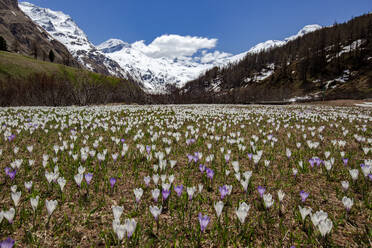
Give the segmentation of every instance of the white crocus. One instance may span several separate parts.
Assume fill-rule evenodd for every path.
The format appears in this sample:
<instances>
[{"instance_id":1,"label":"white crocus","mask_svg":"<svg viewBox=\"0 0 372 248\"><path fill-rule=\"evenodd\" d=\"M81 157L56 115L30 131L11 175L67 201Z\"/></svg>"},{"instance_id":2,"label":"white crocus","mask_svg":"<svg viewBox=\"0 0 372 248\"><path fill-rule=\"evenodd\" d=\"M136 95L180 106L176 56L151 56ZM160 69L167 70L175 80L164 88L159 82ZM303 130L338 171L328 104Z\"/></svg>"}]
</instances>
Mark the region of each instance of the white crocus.
<instances>
[{"instance_id":1,"label":"white crocus","mask_svg":"<svg viewBox=\"0 0 372 248\"><path fill-rule=\"evenodd\" d=\"M281 190L280 190L277 192L278 196L279 202L282 202L285 196L285 193Z\"/></svg>"},{"instance_id":2,"label":"white crocus","mask_svg":"<svg viewBox=\"0 0 372 248\"><path fill-rule=\"evenodd\" d=\"M56 208L58 204L57 200L46 200L46 206L48 213L48 214L50 217Z\"/></svg>"},{"instance_id":3,"label":"white crocus","mask_svg":"<svg viewBox=\"0 0 372 248\"><path fill-rule=\"evenodd\" d=\"M347 211L351 211L350 210L354 203L353 199L347 198L349 197L344 196L342 199L342 202L344 206L347 210Z\"/></svg>"},{"instance_id":4,"label":"white crocus","mask_svg":"<svg viewBox=\"0 0 372 248\"><path fill-rule=\"evenodd\" d=\"M114 220L115 220L119 221L120 224L120 218L123 212L124 208L121 206L114 206L114 204L111 208L114 216Z\"/></svg>"},{"instance_id":5,"label":"white crocus","mask_svg":"<svg viewBox=\"0 0 372 248\"><path fill-rule=\"evenodd\" d=\"M347 181L341 181L342 189L343 187L344 191L347 191L349 187L349 182Z\"/></svg>"},{"instance_id":6,"label":"white crocus","mask_svg":"<svg viewBox=\"0 0 372 248\"><path fill-rule=\"evenodd\" d=\"M136 220L131 218L132 219L126 219L124 225L125 230L127 234L128 239L130 237L131 237L134 232L136 228L137 223Z\"/></svg>"},{"instance_id":7,"label":"white crocus","mask_svg":"<svg viewBox=\"0 0 372 248\"><path fill-rule=\"evenodd\" d=\"M244 202L240 203L238 210L237 208L236 210L236 214L239 220L243 225L244 223L246 218L249 210L250 209L250 205L249 205Z\"/></svg>"},{"instance_id":8,"label":"white crocus","mask_svg":"<svg viewBox=\"0 0 372 248\"><path fill-rule=\"evenodd\" d=\"M315 213L310 215L311 216L311 220L314 226L318 226L320 222L326 220L328 218L328 214L321 210Z\"/></svg>"},{"instance_id":9,"label":"white crocus","mask_svg":"<svg viewBox=\"0 0 372 248\"><path fill-rule=\"evenodd\" d=\"M36 198L30 198L31 208L32 206L33 211L37 211L36 210L38 206L39 200L39 196L34 197Z\"/></svg>"},{"instance_id":10,"label":"white crocus","mask_svg":"<svg viewBox=\"0 0 372 248\"><path fill-rule=\"evenodd\" d=\"M271 194L269 192L268 194L264 194L263 196L264 204L267 209L271 207L273 205L274 201L274 199L273 199Z\"/></svg>"},{"instance_id":11,"label":"white crocus","mask_svg":"<svg viewBox=\"0 0 372 248\"><path fill-rule=\"evenodd\" d=\"M141 188L137 188L133 190L135 197L137 202L139 202L143 194L143 189Z\"/></svg>"},{"instance_id":12,"label":"white crocus","mask_svg":"<svg viewBox=\"0 0 372 248\"><path fill-rule=\"evenodd\" d=\"M162 211L162 207L158 208L160 207L154 206L150 206L149 209L150 207L150 211L152 215L153 215L156 220L157 220L159 215L160 215Z\"/></svg>"},{"instance_id":13,"label":"white crocus","mask_svg":"<svg viewBox=\"0 0 372 248\"><path fill-rule=\"evenodd\" d=\"M14 203L14 204L16 208L19 204L21 196L21 191L17 191L19 192L13 192L11 193L11 197Z\"/></svg>"},{"instance_id":14,"label":"white crocus","mask_svg":"<svg viewBox=\"0 0 372 248\"><path fill-rule=\"evenodd\" d=\"M160 190L157 188L155 189L154 189L151 191L153 199L155 200L153 201L157 201L160 194Z\"/></svg>"},{"instance_id":15,"label":"white crocus","mask_svg":"<svg viewBox=\"0 0 372 248\"><path fill-rule=\"evenodd\" d=\"M62 192L66 184L66 180L62 177L59 177L57 181L57 182L59 185Z\"/></svg>"},{"instance_id":16,"label":"white crocus","mask_svg":"<svg viewBox=\"0 0 372 248\"><path fill-rule=\"evenodd\" d=\"M319 230L322 236L324 237L331 232L333 225L332 221L328 218L326 218L326 219L319 222L318 227Z\"/></svg>"},{"instance_id":17,"label":"white crocus","mask_svg":"<svg viewBox=\"0 0 372 248\"><path fill-rule=\"evenodd\" d=\"M217 217L220 217L221 214L224 206L224 203L221 201L219 201L215 203L214 206L215 212L216 210Z\"/></svg>"},{"instance_id":18,"label":"white crocus","mask_svg":"<svg viewBox=\"0 0 372 248\"><path fill-rule=\"evenodd\" d=\"M14 208L10 208L9 210L4 212L3 214L4 218L6 218L10 224L11 222L12 224L15 214L15 210Z\"/></svg>"},{"instance_id":19,"label":"white crocus","mask_svg":"<svg viewBox=\"0 0 372 248\"><path fill-rule=\"evenodd\" d=\"M192 187L187 187L187 193L189 197L190 201L191 200L193 196L196 191L196 187L194 186Z\"/></svg>"},{"instance_id":20,"label":"white crocus","mask_svg":"<svg viewBox=\"0 0 372 248\"><path fill-rule=\"evenodd\" d=\"M77 185L80 187L83 179L83 174L79 174L81 173L77 174L74 176L74 179Z\"/></svg>"},{"instance_id":21,"label":"white crocus","mask_svg":"<svg viewBox=\"0 0 372 248\"><path fill-rule=\"evenodd\" d=\"M303 221L304 221L306 217L310 214L311 214L312 210L309 206L309 208L305 207L301 208L303 207L299 206L299 210Z\"/></svg>"},{"instance_id":22,"label":"white crocus","mask_svg":"<svg viewBox=\"0 0 372 248\"><path fill-rule=\"evenodd\" d=\"M358 179L359 171L356 169L351 169L349 170L350 176L351 176L353 181L356 181Z\"/></svg>"}]
</instances>

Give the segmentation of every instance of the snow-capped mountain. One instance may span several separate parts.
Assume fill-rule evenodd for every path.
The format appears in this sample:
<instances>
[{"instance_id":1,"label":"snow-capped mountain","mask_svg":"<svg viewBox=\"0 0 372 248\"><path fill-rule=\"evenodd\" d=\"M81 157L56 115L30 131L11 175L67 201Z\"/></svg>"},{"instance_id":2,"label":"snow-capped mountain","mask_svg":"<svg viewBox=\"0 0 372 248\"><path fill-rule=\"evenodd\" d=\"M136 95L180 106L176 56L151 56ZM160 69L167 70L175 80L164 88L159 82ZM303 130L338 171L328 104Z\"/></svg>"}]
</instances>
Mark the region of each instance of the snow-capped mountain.
<instances>
[{"instance_id":1,"label":"snow-capped mountain","mask_svg":"<svg viewBox=\"0 0 372 248\"><path fill-rule=\"evenodd\" d=\"M174 58L163 57L157 58L146 55L141 49L117 39L111 39L97 46L97 49L116 62L129 73L129 75L137 81L141 82L147 91L156 93L163 92L168 83L181 87L187 82L196 78L203 72L215 66L225 65L231 56L202 63L200 57L186 57L186 56Z\"/></svg>"},{"instance_id":2,"label":"snow-capped mountain","mask_svg":"<svg viewBox=\"0 0 372 248\"><path fill-rule=\"evenodd\" d=\"M249 53L257 53L268 50L275 47L283 46L289 42L303 36L308 33L310 33L322 28L322 26L315 24L311 25L308 25L301 29L297 34L284 39L285 40L269 40L258 44L252 47L249 51L236 55L237 57L241 59L242 58Z\"/></svg>"},{"instance_id":3,"label":"snow-capped mountain","mask_svg":"<svg viewBox=\"0 0 372 248\"><path fill-rule=\"evenodd\" d=\"M120 77L126 77L126 72L114 61L105 56L104 54L98 51L85 34L72 19L71 17L59 11L54 11L46 8L42 8L27 2L19 2L19 6L22 11L33 20L33 22L40 26L46 31L55 39L65 45L73 57L77 59L79 63L88 69L99 73L108 74Z\"/></svg>"},{"instance_id":4,"label":"snow-capped mountain","mask_svg":"<svg viewBox=\"0 0 372 248\"><path fill-rule=\"evenodd\" d=\"M139 82L144 90L151 93L160 93L164 92L168 84L174 85L181 88L187 82L197 78L201 74L207 70L217 66L222 66L239 61L249 53L257 53L263 50L269 49L275 46L283 46L289 41L320 28L322 28L318 25L309 25L299 31L297 35L292 36L282 41L274 40L270 40L259 44L253 47L248 51L240 54L234 55L217 51L211 52L207 49L197 49L201 51L183 56L164 56L160 53L149 53L148 48L142 41L130 44L118 39L110 39L103 43L97 46L93 45L89 40L87 36L70 17L62 12L39 7L26 2L20 2L19 6L23 12L27 15L37 24L46 30L52 37L65 45L76 59L89 70L125 78L130 77Z\"/></svg>"}]
</instances>

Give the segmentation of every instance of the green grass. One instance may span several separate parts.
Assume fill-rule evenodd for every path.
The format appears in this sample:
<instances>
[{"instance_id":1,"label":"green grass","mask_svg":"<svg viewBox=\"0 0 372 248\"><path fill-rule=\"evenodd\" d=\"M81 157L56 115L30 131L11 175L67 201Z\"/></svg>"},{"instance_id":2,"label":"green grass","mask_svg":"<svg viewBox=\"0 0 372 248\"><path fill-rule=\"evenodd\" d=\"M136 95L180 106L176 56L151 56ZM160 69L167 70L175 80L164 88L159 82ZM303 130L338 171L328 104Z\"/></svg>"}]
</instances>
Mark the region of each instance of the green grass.
<instances>
[{"instance_id":1,"label":"green grass","mask_svg":"<svg viewBox=\"0 0 372 248\"><path fill-rule=\"evenodd\" d=\"M112 85L118 84L122 79L117 78L104 75L76 68L54 63L39 60L26 56L19 54L0 51L0 80L4 80L8 78L19 79L26 79L36 73L46 74L50 76L54 75L58 77L66 78L70 81L76 83L79 76L83 74L88 75L89 81L96 82L100 82L104 81Z\"/></svg>"}]
</instances>

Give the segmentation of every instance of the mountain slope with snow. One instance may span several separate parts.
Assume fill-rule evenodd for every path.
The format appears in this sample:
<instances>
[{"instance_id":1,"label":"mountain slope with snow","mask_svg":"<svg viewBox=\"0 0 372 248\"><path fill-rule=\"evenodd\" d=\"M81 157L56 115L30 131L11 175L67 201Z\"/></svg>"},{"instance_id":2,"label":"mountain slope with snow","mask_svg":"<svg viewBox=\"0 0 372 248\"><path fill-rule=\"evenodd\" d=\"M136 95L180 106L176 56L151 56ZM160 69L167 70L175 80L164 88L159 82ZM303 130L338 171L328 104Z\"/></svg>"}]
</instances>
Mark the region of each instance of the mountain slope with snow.
<instances>
[{"instance_id":1,"label":"mountain slope with snow","mask_svg":"<svg viewBox=\"0 0 372 248\"><path fill-rule=\"evenodd\" d=\"M125 78L130 77L139 82L144 90L151 93L162 93L166 91L167 85L174 85L178 87L182 87L188 82L198 77L207 70L217 66L220 67L232 63L237 62L244 58L248 53L256 53L277 46L283 46L289 41L310 32L312 32L322 27L315 25L311 25L307 26L296 35L290 37L282 41L271 40L258 44L246 52L236 55L210 50L214 48L217 40L198 37L184 37L176 35L164 35L155 39L151 44L147 45L140 41L130 44L118 39L111 39L97 46L93 45L89 40L87 36L70 17L62 12L39 7L33 4L25 2L20 2L19 6L25 14L29 16L34 22L43 28L55 39L63 43L77 60L88 69L93 71ZM182 39L197 41L200 47L183 50L174 45L174 47L167 47L169 40L173 41L182 42Z\"/></svg>"},{"instance_id":2,"label":"mountain slope with snow","mask_svg":"<svg viewBox=\"0 0 372 248\"><path fill-rule=\"evenodd\" d=\"M58 11L54 11L46 8L42 8L27 2L19 2L19 8L37 24L47 32L55 39L65 45L74 58L75 58L84 66L89 70L109 75L112 75L124 78L126 77L126 72L114 61L105 56L103 53L99 52L89 40L85 33L80 29L70 16Z\"/></svg>"}]
</instances>

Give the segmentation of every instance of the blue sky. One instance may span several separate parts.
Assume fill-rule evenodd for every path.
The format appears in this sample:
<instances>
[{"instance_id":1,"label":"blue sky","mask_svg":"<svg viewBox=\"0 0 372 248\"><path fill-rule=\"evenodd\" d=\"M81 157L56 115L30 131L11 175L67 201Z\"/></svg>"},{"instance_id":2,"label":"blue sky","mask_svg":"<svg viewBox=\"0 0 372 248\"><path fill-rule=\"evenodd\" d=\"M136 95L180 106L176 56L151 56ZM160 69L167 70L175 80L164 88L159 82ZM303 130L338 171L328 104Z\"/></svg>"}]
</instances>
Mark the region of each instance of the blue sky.
<instances>
[{"instance_id":1,"label":"blue sky","mask_svg":"<svg viewBox=\"0 0 372 248\"><path fill-rule=\"evenodd\" d=\"M258 43L271 39L283 39L298 32L304 26L309 24L332 25L335 21L343 22L353 17L372 11L372 0L237 0L111 0L27 0L39 6L62 11L71 16L74 20L85 32L94 44L98 44L110 38L117 38L130 43L141 40L145 40L146 44L152 42L155 38L165 34L172 34L196 36L218 39L217 48L218 50L235 54L245 51Z\"/></svg>"}]
</instances>

